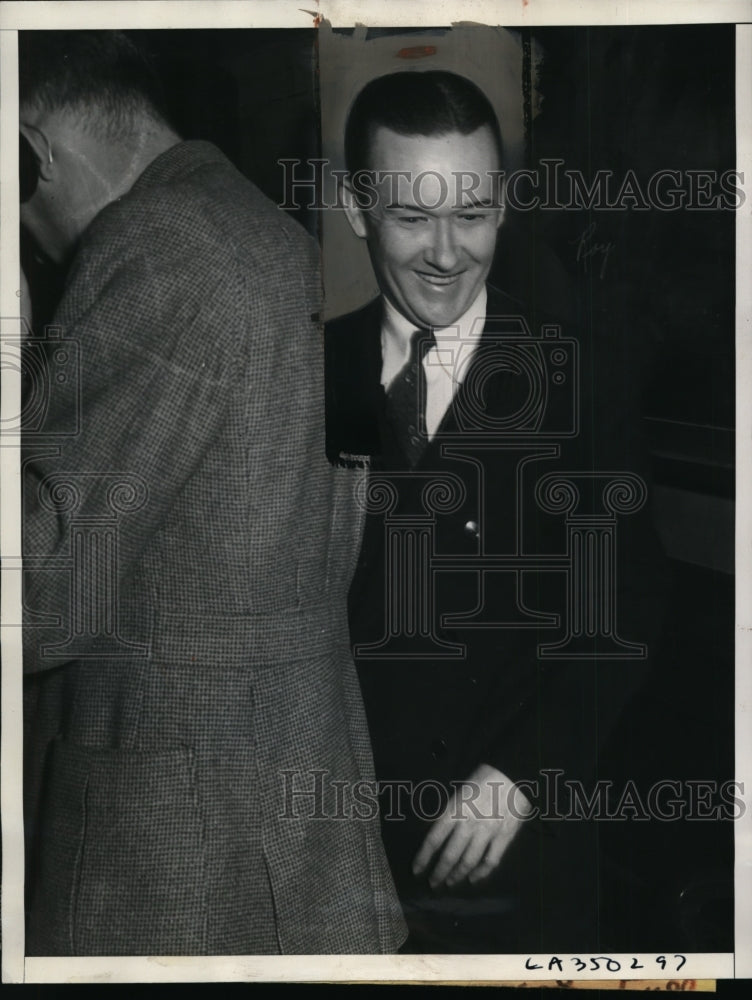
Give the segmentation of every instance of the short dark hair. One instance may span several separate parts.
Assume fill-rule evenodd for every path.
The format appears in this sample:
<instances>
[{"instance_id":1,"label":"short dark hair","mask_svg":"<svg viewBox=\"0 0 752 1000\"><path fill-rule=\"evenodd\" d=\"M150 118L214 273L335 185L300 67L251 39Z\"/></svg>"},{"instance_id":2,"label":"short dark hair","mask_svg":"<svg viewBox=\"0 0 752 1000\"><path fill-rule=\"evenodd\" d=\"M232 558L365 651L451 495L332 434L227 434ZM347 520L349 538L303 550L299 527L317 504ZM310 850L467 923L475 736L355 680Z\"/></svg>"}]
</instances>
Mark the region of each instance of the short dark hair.
<instances>
[{"instance_id":1,"label":"short dark hair","mask_svg":"<svg viewBox=\"0 0 752 1000\"><path fill-rule=\"evenodd\" d=\"M464 77L447 71L432 70L395 72L373 79L360 91L350 108L345 131L345 165L351 174L368 169L370 145L375 129L385 127L401 135L435 136L454 131L467 135L484 126L491 130L501 163L503 148L500 126L495 112L489 100L477 85Z\"/></svg>"},{"instance_id":2,"label":"short dark hair","mask_svg":"<svg viewBox=\"0 0 752 1000\"><path fill-rule=\"evenodd\" d=\"M162 87L150 56L125 33L117 31L30 31L19 32L19 102L21 106L38 106L48 111L63 109L80 109L83 122L94 132L112 138L123 138L132 133L140 117L145 116L161 124L168 124Z\"/></svg>"}]
</instances>

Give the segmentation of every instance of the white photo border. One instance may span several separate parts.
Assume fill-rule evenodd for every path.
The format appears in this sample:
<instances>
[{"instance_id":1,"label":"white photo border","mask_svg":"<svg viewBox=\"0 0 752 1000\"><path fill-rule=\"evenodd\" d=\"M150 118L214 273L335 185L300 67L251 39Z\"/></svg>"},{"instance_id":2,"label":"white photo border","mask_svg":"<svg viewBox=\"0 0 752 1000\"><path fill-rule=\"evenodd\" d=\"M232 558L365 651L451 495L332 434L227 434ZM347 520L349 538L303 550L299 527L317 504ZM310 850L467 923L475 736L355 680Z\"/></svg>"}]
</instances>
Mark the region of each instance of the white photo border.
<instances>
[{"instance_id":1,"label":"white photo border","mask_svg":"<svg viewBox=\"0 0 752 1000\"><path fill-rule=\"evenodd\" d=\"M620 25L721 22L736 23L737 170L752 179L752 24L752 3L736 0L710 7L705 0L643 0L625 5L614 2L581 3L576 0L472 0L465 2L372 0L311 3L315 11L302 10L298 0L116 0L110 3L5 0L0 8L0 217L0 323L4 335L18 337L19 281L17 139L17 30L40 28L222 28L315 27L321 17L334 26L448 26L458 21L517 26L566 25ZM272 981L279 982L492 982L557 979L547 967L551 956L489 955L215 957L25 958L23 936L23 833L21 815L21 700L20 477L18 441L4 437L0 460L2 467L0 546L2 557L2 802L3 870L2 901L3 983ZM752 314L749 276L752 272L752 201L748 182L744 208L737 211L736 255L737 407L736 610L736 779L752 790L752 517L752 433ZM752 800L747 790L745 816L735 825L735 954L688 954L681 979L752 978ZM659 969L655 955L635 956L643 969L629 968L633 956L614 955L619 971L602 963L571 976L580 980L678 978L674 969ZM20 412L20 372L5 368L2 372L2 414Z\"/></svg>"}]
</instances>

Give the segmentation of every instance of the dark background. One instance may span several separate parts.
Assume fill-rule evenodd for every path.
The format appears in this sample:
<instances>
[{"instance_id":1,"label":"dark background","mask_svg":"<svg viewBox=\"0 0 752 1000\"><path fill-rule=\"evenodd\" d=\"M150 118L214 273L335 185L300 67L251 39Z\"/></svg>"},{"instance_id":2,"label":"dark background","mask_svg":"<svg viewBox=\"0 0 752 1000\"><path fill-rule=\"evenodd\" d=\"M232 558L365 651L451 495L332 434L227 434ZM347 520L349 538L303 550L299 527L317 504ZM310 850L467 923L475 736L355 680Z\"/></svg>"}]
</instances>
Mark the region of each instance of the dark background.
<instances>
[{"instance_id":1,"label":"dark background","mask_svg":"<svg viewBox=\"0 0 752 1000\"><path fill-rule=\"evenodd\" d=\"M642 427L653 473L654 519L671 561L672 578L663 648L651 687L624 719L612 745L612 772L646 787L659 778L724 780L733 776L733 689L734 307L734 211L651 211L517 213L515 238L501 244L495 268L535 303L545 296L547 308L594 339L613 336L613 364L623 365L633 392L639 393ZM545 157L558 157L590 178L598 168L611 169L618 179L631 167L642 182L658 169L724 171L734 168L734 26L684 26L533 30L546 53L538 82L544 102L528 133L531 165ZM615 926L628 929L624 946L660 950L670 938L686 950L729 951L733 948L733 824L696 823L605 824L601 844L612 865L604 873L603 901ZM595 222L598 242L614 244L603 278L575 260L577 237Z\"/></svg>"}]
</instances>

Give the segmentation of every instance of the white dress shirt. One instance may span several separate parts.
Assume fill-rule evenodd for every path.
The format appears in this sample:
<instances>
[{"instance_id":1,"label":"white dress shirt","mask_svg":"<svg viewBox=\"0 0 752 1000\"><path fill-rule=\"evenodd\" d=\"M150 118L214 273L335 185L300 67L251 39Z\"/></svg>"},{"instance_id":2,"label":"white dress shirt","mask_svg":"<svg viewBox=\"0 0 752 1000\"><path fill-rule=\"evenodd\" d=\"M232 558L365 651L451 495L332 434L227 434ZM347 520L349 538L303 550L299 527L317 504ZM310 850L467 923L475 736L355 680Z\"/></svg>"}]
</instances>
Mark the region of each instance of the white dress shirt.
<instances>
[{"instance_id":1,"label":"white dress shirt","mask_svg":"<svg viewBox=\"0 0 752 1000\"><path fill-rule=\"evenodd\" d=\"M436 344L426 355L423 362L426 379L426 429L430 439L434 436L468 368L468 363L479 341L485 322L487 298L485 285L468 310L452 326L434 329ZM381 333L382 362L381 383L386 388L408 361L412 336L416 329L415 325L400 314L388 300L384 299L385 307Z\"/></svg>"}]
</instances>

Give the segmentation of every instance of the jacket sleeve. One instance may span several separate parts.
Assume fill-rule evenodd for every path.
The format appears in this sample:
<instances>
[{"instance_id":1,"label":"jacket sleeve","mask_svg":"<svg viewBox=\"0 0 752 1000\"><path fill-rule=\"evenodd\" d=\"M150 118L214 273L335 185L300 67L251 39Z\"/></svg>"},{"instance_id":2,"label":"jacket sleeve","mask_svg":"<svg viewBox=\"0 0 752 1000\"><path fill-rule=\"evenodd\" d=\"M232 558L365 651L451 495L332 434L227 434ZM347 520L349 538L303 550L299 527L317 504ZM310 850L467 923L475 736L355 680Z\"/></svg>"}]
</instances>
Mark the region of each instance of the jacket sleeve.
<instances>
[{"instance_id":1,"label":"jacket sleeve","mask_svg":"<svg viewBox=\"0 0 752 1000\"><path fill-rule=\"evenodd\" d=\"M102 584L93 574L108 571L108 560L101 552L78 573L73 573L72 523L102 525L117 521L117 586L121 585L162 524L171 503L203 458L225 417L231 385L241 368L232 354L241 342L237 306L243 293L237 269L197 268L195 261L135 252L109 270L104 281L84 252L55 319L77 360L76 370L63 387L50 383L45 429L65 431L52 446L30 434L25 435L23 464L24 638L24 671L35 672L61 664L60 656L42 655L43 647L60 642L70 633L72 616L82 611ZM78 634L77 649L96 653L96 636ZM91 281L102 284L98 294L90 295Z\"/></svg>"}]
</instances>

